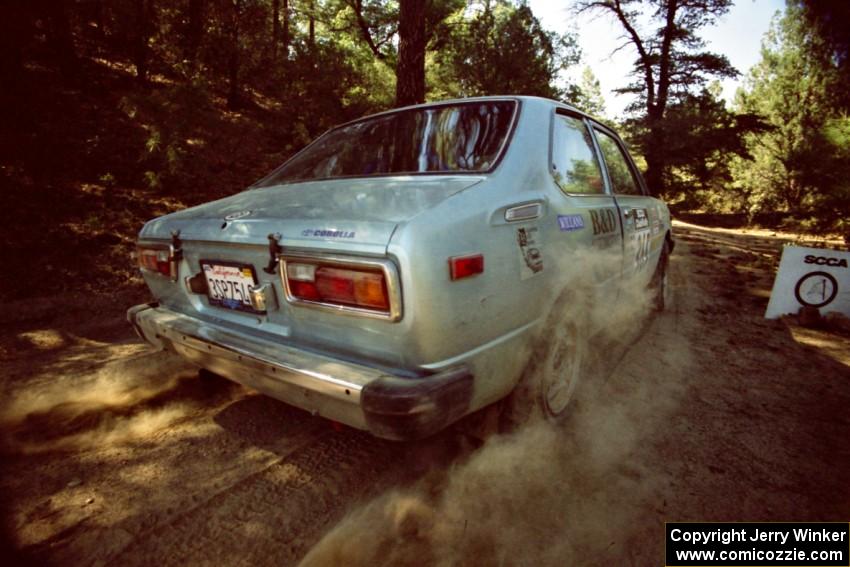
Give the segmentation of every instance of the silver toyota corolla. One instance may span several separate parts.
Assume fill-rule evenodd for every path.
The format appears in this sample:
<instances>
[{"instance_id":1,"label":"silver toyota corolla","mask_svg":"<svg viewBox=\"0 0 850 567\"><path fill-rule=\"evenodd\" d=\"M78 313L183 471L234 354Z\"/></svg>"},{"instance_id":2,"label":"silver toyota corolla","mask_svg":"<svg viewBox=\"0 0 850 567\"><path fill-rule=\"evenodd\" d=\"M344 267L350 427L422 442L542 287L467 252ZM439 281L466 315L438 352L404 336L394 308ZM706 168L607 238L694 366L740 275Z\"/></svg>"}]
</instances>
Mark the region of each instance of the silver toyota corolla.
<instances>
[{"instance_id":1,"label":"silver toyota corolla","mask_svg":"<svg viewBox=\"0 0 850 567\"><path fill-rule=\"evenodd\" d=\"M610 129L567 104L533 97L484 97L413 106L366 117L330 130L245 192L148 221L139 234L138 265L157 302L131 307L127 317L142 337L157 347L171 349L202 367L305 410L393 440L423 437L511 394L523 374L536 332L544 325L555 301L551 291L583 268L579 249L618 258L593 269L598 284L665 287L667 255L673 247L667 205L651 196L620 138ZM550 416L563 413L577 375L572 371L544 386L539 401Z\"/></svg>"}]
</instances>

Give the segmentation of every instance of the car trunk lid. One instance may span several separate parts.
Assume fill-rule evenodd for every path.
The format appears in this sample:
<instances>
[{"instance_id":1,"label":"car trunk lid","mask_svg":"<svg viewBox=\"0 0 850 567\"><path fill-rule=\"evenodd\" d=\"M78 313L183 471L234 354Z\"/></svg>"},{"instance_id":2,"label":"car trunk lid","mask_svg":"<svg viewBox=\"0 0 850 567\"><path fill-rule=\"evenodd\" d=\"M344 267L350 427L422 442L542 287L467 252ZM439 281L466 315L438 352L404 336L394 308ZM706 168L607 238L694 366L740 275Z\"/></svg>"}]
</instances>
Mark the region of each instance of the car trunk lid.
<instances>
[{"instance_id":1,"label":"car trunk lid","mask_svg":"<svg viewBox=\"0 0 850 567\"><path fill-rule=\"evenodd\" d=\"M229 197L158 218L148 223L139 235L143 239L169 240L178 229L182 241L218 242L239 245L267 245L269 234L280 234L283 246L383 255L397 225L432 207L454 194L480 182L481 176L404 176L314 181L249 190Z\"/></svg>"},{"instance_id":2,"label":"car trunk lid","mask_svg":"<svg viewBox=\"0 0 850 567\"><path fill-rule=\"evenodd\" d=\"M340 316L338 312L303 307L287 302L276 262L277 255L271 253L269 235L279 234L284 254L326 253L335 257L358 256L374 259L384 258L396 227L453 195L480 182L481 176L418 176L320 181L250 190L230 197L162 217L148 223L140 234L141 244L175 242L181 250L178 282L153 274L145 274L149 286L160 303L173 310L193 314L228 325L242 332L275 336L285 343L334 352L346 356L392 359L398 330L383 319ZM216 279L218 267L240 280L252 278L256 287L271 286L270 305L266 313L251 313L213 297L218 291L210 292L208 270ZM208 282L193 291L191 281ZM237 294L232 290L228 299L236 299Z\"/></svg>"}]
</instances>

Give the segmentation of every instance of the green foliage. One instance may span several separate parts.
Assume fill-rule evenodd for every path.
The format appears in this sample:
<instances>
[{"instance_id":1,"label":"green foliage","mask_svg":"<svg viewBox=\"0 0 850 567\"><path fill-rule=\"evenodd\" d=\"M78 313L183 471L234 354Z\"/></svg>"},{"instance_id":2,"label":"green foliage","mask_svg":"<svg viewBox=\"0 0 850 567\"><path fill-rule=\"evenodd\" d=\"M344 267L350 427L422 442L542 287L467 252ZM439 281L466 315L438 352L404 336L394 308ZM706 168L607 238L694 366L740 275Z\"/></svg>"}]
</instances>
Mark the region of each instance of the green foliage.
<instances>
[{"instance_id":1,"label":"green foliage","mask_svg":"<svg viewBox=\"0 0 850 567\"><path fill-rule=\"evenodd\" d=\"M818 62L821 68L832 70L832 76L834 88L830 93L832 98L831 105L842 112L850 112L850 25L850 2L842 1L807 0L789 0L788 4L795 10L799 10L806 28L811 36L809 56Z\"/></svg>"},{"instance_id":2,"label":"green foliage","mask_svg":"<svg viewBox=\"0 0 850 567\"><path fill-rule=\"evenodd\" d=\"M606 107L604 97L602 94L599 81L589 66L585 66L582 72L582 76L574 95L570 102L578 108L598 118L604 118L606 114Z\"/></svg>"},{"instance_id":3,"label":"green foliage","mask_svg":"<svg viewBox=\"0 0 850 567\"><path fill-rule=\"evenodd\" d=\"M165 88L142 94L131 94L124 97L119 104L121 108L129 118L139 121L143 126L147 134L139 159L144 171L143 176L145 184L151 189L158 189L167 181L180 179L185 170L185 160L189 157L191 141L203 135L203 124L212 107L207 85L198 79L190 83L176 82Z\"/></svg>"},{"instance_id":4,"label":"green foliage","mask_svg":"<svg viewBox=\"0 0 850 567\"><path fill-rule=\"evenodd\" d=\"M666 104L703 88L713 79L719 77L734 77L739 74L731 65L726 57L709 51L704 51L705 42L698 36L700 29L712 24L720 17L727 13L733 0L600 0L580 3L580 9L606 11L616 16L625 29L625 34L637 52L633 73L634 81L617 91L636 94L637 98L631 107L633 111L647 110L650 115L654 109L663 114L666 109ZM658 26L642 36L638 33L638 22L649 18Z\"/></svg>"},{"instance_id":5,"label":"green foliage","mask_svg":"<svg viewBox=\"0 0 850 567\"><path fill-rule=\"evenodd\" d=\"M399 0L76 0L24 2L16 0L0 63L5 77L0 138L8 141L0 179L13 187L9 217L30 219L26 226L7 224L0 237L15 237L14 263L26 271L37 272L46 261L67 277L15 283L14 296L60 290L69 280L112 291L132 280L136 271L126 259L141 223L155 216L239 191L286 159L327 128L363 115L390 108L395 104L399 37ZM573 60L573 40L545 32L526 4L492 0L486 19L479 4L470 7L465 0L427 0L424 18L427 76L431 98L492 92L558 95L553 83L560 68ZM413 50L417 63L410 74L420 86L418 51ZM69 243L73 250L52 246L54 242Z\"/></svg>"},{"instance_id":6,"label":"green foliage","mask_svg":"<svg viewBox=\"0 0 850 567\"><path fill-rule=\"evenodd\" d=\"M184 0L176 3L157 0L117 0L108 3L71 0L65 4L77 46L83 53L139 78L136 90L121 95L120 105L128 119L142 122L146 135L138 153L151 186L168 187L163 181L176 178L188 154L185 141L199 115L226 102L230 111L253 107L283 114L278 126L283 147L294 149L328 127L361 115L393 106L398 52L399 0L225 0ZM554 85L560 71L578 60L575 37L546 32L525 2L509 0L486 0L471 4L463 0L428 0L425 25L428 47L426 55L429 98L486 94L534 94L556 98L564 93ZM168 121L153 120L150 108L157 106Z\"/></svg>"},{"instance_id":7,"label":"green foliage","mask_svg":"<svg viewBox=\"0 0 850 567\"><path fill-rule=\"evenodd\" d=\"M813 145L813 149L820 149L820 162L814 172L815 181L821 189L814 198L813 210L817 211L818 229L825 230L835 229L845 234L850 234L850 220L847 215L850 210L850 116L844 115L826 121L819 133L822 143Z\"/></svg>"},{"instance_id":8,"label":"green foliage","mask_svg":"<svg viewBox=\"0 0 850 567\"><path fill-rule=\"evenodd\" d=\"M102 185L108 189L115 187L116 183L116 178L111 172L107 172L101 175L100 175L98 179Z\"/></svg>"},{"instance_id":9,"label":"green foliage","mask_svg":"<svg viewBox=\"0 0 850 567\"><path fill-rule=\"evenodd\" d=\"M602 183L601 172L598 165L595 161L578 159L570 159L570 169L565 172L555 172L554 176L556 181L565 192L578 194L585 193L592 194L602 192Z\"/></svg>"},{"instance_id":10,"label":"green foliage","mask_svg":"<svg viewBox=\"0 0 850 567\"><path fill-rule=\"evenodd\" d=\"M713 201L715 195L724 193L732 180L731 162L736 159L741 163L749 162L752 158L745 140L745 136L765 133L770 129L757 114L730 111L720 97L720 83L715 83L698 93L683 95L668 107L663 123L667 166L665 173L665 185L668 197L694 208L698 208Z\"/></svg>"},{"instance_id":11,"label":"green foliage","mask_svg":"<svg viewBox=\"0 0 850 567\"><path fill-rule=\"evenodd\" d=\"M836 60L825 61L819 54L823 52L821 40L807 24L800 9L790 5L783 17L775 19L763 44L761 61L754 67L747 78L746 88L738 93L736 104L743 111L759 114L772 128L747 138L748 148L754 159L752 163L735 163L735 185L743 195L749 212L754 213L769 210L784 210L812 220L809 224L816 230L847 229L845 217L850 206L847 181L850 177L850 130L838 87L846 81Z\"/></svg>"},{"instance_id":12,"label":"green foliage","mask_svg":"<svg viewBox=\"0 0 850 567\"><path fill-rule=\"evenodd\" d=\"M516 4L507 0L488 0L455 13L447 22L448 35L440 39L440 48L433 59L435 68L429 77L431 97L492 95L499 94L521 94L560 98L566 93L554 84L560 71L578 62L578 50L575 36L567 34L561 35L544 30L528 6L523 3Z\"/></svg>"},{"instance_id":13,"label":"green foliage","mask_svg":"<svg viewBox=\"0 0 850 567\"><path fill-rule=\"evenodd\" d=\"M664 195L673 188L668 185L674 175L676 166L668 149L671 143L681 142L683 137L692 137L691 128L675 129L673 124L666 124L669 110L674 107L686 111L692 104L696 93L703 92L712 77L733 77L738 74L725 57L705 50L705 43L698 35L699 30L726 13L731 5L731 0L581 0L578 4L580 10L589 10L606 13L616 19L637 55L632 74L634 82L621 88L619 92L636 94L635 102L627 108L633 115L629 121L631 138L647 162L646 180L652 193ZM693 150L700 150L700 140L684 141ZM642 25L649 18L655 27ZM709 157L703 154L694 157L701 160ZM642 28L653 31L641 34ZM733 131L728 135L733 136L739 132Z\"/></svg>"},{"instance_id":14,"label":"green foliage","mask_svg":"<svg viewBox=\"0 0 850 567\"><path fill-rule=\"evenodd\" d=\"M399 8L397 1L377 0L331 0L321 7L321 19L328 21L328 28L337 32L343 32L350 38L356 39L367 47L372 54L380 59L386 59L393 65L398 54L393 40L397 32Z\"/></svg>"}]
</instances>

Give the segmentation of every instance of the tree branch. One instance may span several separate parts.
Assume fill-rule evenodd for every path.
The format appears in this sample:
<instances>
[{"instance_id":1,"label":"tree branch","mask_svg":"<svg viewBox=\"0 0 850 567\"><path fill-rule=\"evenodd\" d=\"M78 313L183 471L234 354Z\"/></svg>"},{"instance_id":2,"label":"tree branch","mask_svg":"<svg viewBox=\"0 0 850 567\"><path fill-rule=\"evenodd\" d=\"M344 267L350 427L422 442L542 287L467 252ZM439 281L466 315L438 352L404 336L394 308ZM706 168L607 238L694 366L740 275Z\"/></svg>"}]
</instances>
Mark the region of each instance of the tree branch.
<instances>
[{"instance_id":1,"label":"tree branch","mask_svg":"<svg viewBox=\"0 0 850 567\"><path fill-rule=\"evenodd\" d=\"M640 66L642 68L646 86L647 104L648 109L654 107L655 103L655 82L652 71L652 59L643 41L630 21L623 8L620 0L597 0L581 5L579 12L594 9L602 9L612 12L617 18L623 27L630 41L638 51Z\"/></svg>"},{"instance_id":2,"label":"tree branch","mask_svg":"<svg viewBox=\"0 0 850 567\"><path fill-rule=\"evenodd\" d=\"M665 17L665 26L663 30L663 34L659 66L659 76L657 105L661 112L666 108L670 83L670 62L672 42L676 31L676 24L675 19L678 8L677 0L668 0Z\"/></svg>"},{"instance_id":3,"label":"tree branch","mask_svg":"<svg viewBox=\"0 0 850 567\"><path fill-rule=\"evenodd\" d=\"M373 53L378 59L383 60L387 57L379 48L379 45L386 43L386 39L379 44L376 44L371 33L370 27L363 14L363 7L362 0L348 0L347 3L353 9L358 27L364 40L367 44Z\"/></svg>"}]
</instances>

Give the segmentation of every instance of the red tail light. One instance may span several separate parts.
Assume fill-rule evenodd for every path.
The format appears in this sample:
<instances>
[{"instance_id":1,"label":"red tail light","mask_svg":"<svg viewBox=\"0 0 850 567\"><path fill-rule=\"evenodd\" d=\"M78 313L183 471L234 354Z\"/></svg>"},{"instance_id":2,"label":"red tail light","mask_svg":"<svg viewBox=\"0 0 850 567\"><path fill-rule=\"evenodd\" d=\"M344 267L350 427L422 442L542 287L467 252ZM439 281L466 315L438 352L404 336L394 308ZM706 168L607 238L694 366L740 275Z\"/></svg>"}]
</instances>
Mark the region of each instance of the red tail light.
<instances>
[{"instance_id":1,"label":"red tail light","mask_svg":"<svg viewBox=\"0 0 850 567\"><path fill-rule=\"evenodd\" d=\"M137 246L137 258L139 267L145 270L158 273L171 278L176 278L176 265L172 254L170 248L152 248Z\"/></svg>"},{"instance_id":2,"label":"red tail light","mask_svg":"<svg viewBox=\"0 0 850 567\"><path fill-rule=\"evenodd\" d=\"M478 274L484 272L484 258L482 254L449 258L450 280L457 280Z\"/></svg>"},{"instance_id":3,"label":"red tail light","mask_svg":"<svg viewBox=\"0 0 850 567\"><path fill-rule=\"evenodd\" d=\"M350 308L360 312L364 311L373 312L381 316L396 318L391 312L392 302L392 295L386 272L381 266L363 265L343 265L339 262L324 264L320 261L308 262L289 260L286 264L285 274L288 293L293 301Z\"/></svg>"}]
</instances>

